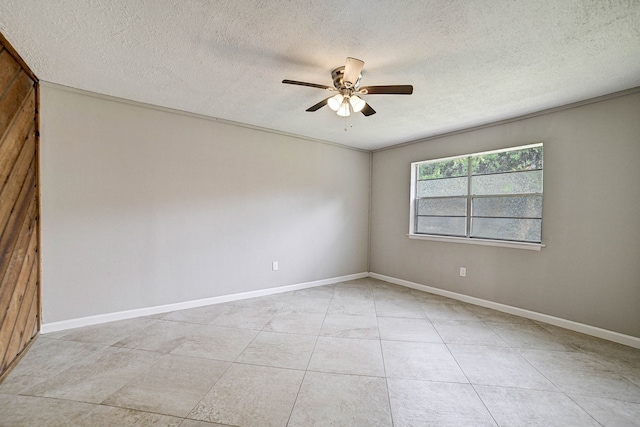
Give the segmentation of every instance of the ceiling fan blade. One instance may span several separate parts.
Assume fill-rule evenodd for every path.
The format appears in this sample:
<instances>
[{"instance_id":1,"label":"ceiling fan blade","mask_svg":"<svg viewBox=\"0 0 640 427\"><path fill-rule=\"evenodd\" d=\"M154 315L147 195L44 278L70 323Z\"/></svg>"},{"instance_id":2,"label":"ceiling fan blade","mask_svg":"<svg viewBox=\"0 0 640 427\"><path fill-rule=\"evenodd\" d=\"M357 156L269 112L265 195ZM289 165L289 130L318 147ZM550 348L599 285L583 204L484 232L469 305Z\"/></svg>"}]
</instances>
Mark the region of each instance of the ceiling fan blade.
<instances>
[{"instance_id":1,"label":"ceiling fan blade","mask_svg":"<svg viewBox=\"0 0 640 427\"><path fill-rule=\"evenodd\" d=\"M375 114L377 112L372 108L371 108L369 104L366 104L364 108L361 111L363 115L368 116Z\"/></svg>"},{"instance_id":2,"label":"ceiling fan blade","mask_svg":"<svg viewBox=\"0 0 640 427\"><path fill-rule=\"evenodd\" d=\"M331 97L329 97L319 102L306 110L308 112L314 112L326 105L328 101Z\"/></svg>"},{"instance_id":3,"label":"ceiling fan blade","mask_svg":"<svg viewBox=\"0 0 640 427\"><path fill-rule=\"evenodd\" d=\"M310 87L323 89L335 91L335 88L329 86L299 81L289 80L286 79L282 81L282 83L287 84L297 85Z\"/></svg>"},{"instance_id":4,"label":"ceiling fan blade","mask_svg":"<svg viewBox=\"0 0 640 427\"><path fill-rule=\"evenodd\" d=\"M413 85L389 85L387 86L368 86L362 87L358 90L364 94L384 94L407 95L411 95L413 92Z\"/></svg>"},{"instance_id":5,"label":"ceiling fan blade","mask_svg":"<svg viewBox=\"0 0 640 427\"><path fill-rule=\"evenodd\" d=\"M347 88L353 87L357 82L364 65L364 62L356 58L348 57L345 66L343 79L344 83Z\"/></svg>"}]
</instances>

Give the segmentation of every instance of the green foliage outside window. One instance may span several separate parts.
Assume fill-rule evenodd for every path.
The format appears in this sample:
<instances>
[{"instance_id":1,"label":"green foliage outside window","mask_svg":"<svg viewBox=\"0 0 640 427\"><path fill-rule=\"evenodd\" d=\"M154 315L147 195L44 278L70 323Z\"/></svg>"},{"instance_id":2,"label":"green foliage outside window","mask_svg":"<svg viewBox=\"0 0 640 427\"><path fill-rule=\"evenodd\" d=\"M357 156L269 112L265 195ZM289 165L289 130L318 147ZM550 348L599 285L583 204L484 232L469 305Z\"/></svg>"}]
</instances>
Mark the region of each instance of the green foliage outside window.
<instances>
[{"instance_id":1,"label":"green foliage outside window","mask_svg":"<svg viewBox=\"0 0 640 427\"><path fill-rule=\"evenodd\" d=\"M419 166L419 180L457 177L462 176L466 176L468 172L468 158L459 158L451 160L431 163L426 163Z\"/></svg>"},{"instance_id":2,"label":"green foliage outside window","mask_svg":"<svg viewBox=\"0 0 640 427\"><path fill-rule=\"evenodd\" d=\"M543 147L532 148L488 154L472 157L472 173L473 175L531 170L537 170L542 169L542 161Z\"/></svg>"},{"instance_id":3,"label":"green foliage outside window","mask_svg":"<svg viewBox=\"0 0 640 427\"><path fill-rule=\"evenodd\" d=\"M480 155L471 157L472 175L477 175L542 169L543 153L543 147L535 147L531 148ZM468 173L468 157L460 158L436 162L421 164L419 167L419 180L425 180L466 176Z\"/></svg>"}]
</instances>

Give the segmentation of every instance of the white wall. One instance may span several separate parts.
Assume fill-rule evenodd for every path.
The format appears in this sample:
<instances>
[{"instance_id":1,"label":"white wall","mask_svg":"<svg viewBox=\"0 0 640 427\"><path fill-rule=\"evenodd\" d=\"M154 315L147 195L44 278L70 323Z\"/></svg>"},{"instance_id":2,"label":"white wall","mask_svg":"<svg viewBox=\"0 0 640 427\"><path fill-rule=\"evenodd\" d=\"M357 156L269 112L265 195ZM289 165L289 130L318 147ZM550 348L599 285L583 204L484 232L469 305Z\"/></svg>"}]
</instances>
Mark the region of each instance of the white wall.
<instances>
[{"instance_id":1,"label":"white wall","mask_svg":"<svg viewBox=\"0 0 640 427\"><path fill-rule=\"evenodd\" d=\"M121 102L43 83L41 94L41 182L43 297L43 323L269 288L365 272L368 253L369 153ZM271 261L279 261L280 271L271 272Z\"/></svg>"},{"instance_id":2,"label":"white wall","mask_svg":"<svg viewBox=\"0 0 640 427\"><path fill-rule=\"evenodd\" d=\"M372 170L371 271L380 274L562 318L640 338L640 93L630 95L515 122L439 138L374 153ZM516 249L414 240L408 239L409 222L410 163L418 161L521 145L544 142L544 183L543 242L547 246L539 252ZM467 278L460 278L458 269L463 266L467 268Z\"/></svg>"},{"instance_id":3,"label":"white wall","mask_svg":"<svg viewBox=\"0 0 640 427\"><path fill-rule=\"evenodd\" d=\"M362 152L123 102L43 83L41 97L41 150L43 313L44 323L270 288L364 272L367 268L369 155ZM559 112L373 153L370 265L373 272L640 337L640 190L640 93ZM547 247L539 252L408 239L410 162L533 143L545 142L545 186L543 240ZM271 272L271 261L280 261L280 271ZM467 278L458 277L460 266L467 266Z\"/></svg>"}]
</instances>

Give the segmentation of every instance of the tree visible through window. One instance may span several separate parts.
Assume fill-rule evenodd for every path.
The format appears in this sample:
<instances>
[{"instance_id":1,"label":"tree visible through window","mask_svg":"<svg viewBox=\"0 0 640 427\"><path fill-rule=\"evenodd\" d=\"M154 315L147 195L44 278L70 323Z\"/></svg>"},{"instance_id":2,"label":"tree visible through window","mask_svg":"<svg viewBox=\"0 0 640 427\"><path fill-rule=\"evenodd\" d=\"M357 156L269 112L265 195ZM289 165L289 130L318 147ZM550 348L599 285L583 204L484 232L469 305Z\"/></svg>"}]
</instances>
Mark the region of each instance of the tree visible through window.
<instances>
[{"instance_id":1,"label":"tree visible through window","mask_svg":"<svg viewBox=\"0 0 640 427\"><path fill-rule=\"evenodd\" d=\"M498 240L541 243L543 180L543 148L542 143L505 150L413 163L412 180L412 234L424 234Z\"/></svg>"}]
</instances>

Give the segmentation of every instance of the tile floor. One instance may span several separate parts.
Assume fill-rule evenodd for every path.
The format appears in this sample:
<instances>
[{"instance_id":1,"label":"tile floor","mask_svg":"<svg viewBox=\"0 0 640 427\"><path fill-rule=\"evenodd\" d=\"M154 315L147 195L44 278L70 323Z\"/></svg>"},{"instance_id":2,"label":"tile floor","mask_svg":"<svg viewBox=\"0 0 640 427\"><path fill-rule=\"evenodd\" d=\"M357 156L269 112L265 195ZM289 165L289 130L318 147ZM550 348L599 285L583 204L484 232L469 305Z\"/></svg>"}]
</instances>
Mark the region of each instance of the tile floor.
<instances>
[{"instance_id":1,"label":"tile floor","mask_svg":"<svg viewBox=\"0 0 640 427\"><path fill-rule=\"evenodd\" d=\"M361 279L345 283L42 335L19 365L0 386L0 426L180 426L187 427L224 426L534 426L619 426L640 425L640 350L612 343L511 315L371 279Z\"/></svg>"}]
</instances>

